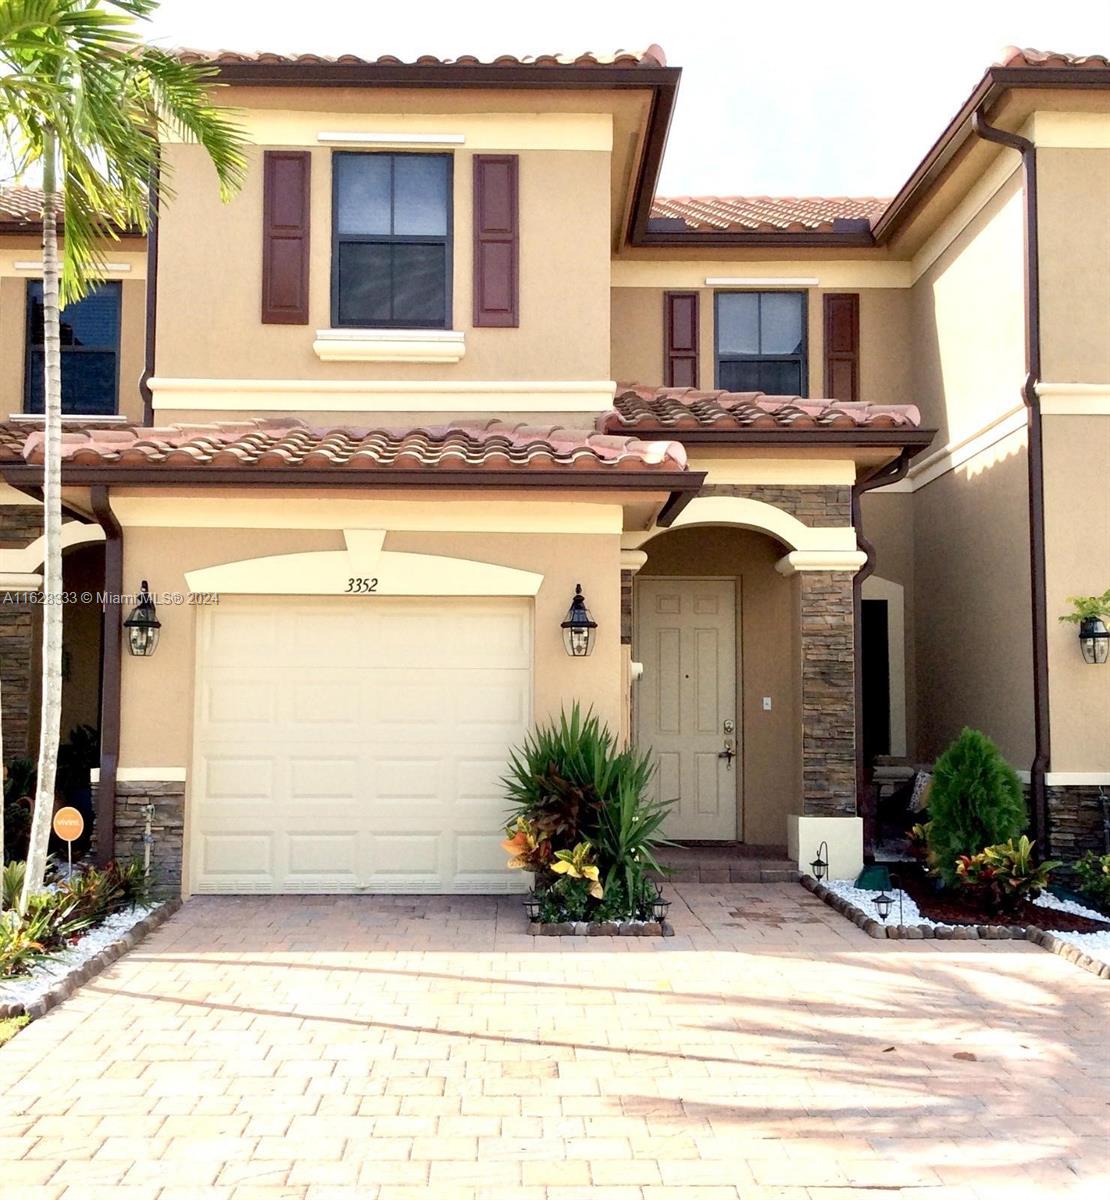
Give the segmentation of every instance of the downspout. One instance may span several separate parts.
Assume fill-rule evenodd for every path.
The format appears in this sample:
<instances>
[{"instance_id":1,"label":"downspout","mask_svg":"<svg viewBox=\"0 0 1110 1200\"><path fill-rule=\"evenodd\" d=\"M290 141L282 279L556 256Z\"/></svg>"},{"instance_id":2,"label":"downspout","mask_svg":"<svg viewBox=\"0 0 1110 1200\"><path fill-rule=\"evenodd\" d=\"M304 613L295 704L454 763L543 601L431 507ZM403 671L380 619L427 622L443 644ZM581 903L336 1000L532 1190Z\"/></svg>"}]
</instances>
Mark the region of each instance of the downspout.
<instances>
[{"instance_id":1,"label":"downspout","mask_svg":"<svg viewBox=\"0 0 1110 1200\"><path fill-rule=\"evenodd\" d=\"M862 731L863 709L862 659L862 590L865 580L874 573L876 558L875 546L864 536L861 507L861 498L864 493L899 481L905 477L912 458L919 452L919 448L903 448L897 459L860 480L851 489L851 521L856 534L858 548L865 553L867 559L853 578L853 621L855 749L856 806L859 813L862 808L866 781ZM865 854L870 857L874 847L865 845Z\"/></svg>"},{"instance_id":2,"label":"downspout","mask_svg":"<svg viewBox=\"0 0 1110 1200\"><path fill-rule=\"evenodd\" d=\"M106 485L93 485L90 495L92 511L105 533L104 588L106 596L102 612L102 662L101 685L100 775L96 804L96 856L99 864L104 865L114 857L115 804L120 740L121 673L121 617L120 598L123 589L122 529L110 505L108 489Z\"/></svg>"},{"instance_id":3,"label":"downspout","mask_svg":"<svg viewBox=\"0 0 1110 1200\"><path fill-rule=\"evenodd\" d=\"M972 129L982 139L1018 151L1022 157L1024 205L1024 241L1025 379L1021 393L1026 408L1028 443L1029 542L1031 575L1031 612L1035 754L1030 769L1030 790L1033 835L1044 857L1051 853L1046 786L1046 776L1051 760L1048 665L1043 445L1042 417L1037 387L1041 381L1041 353L1036 151L1033 141L987 124L981 106L972 116Z\"/></svg>"},{"instance_id":4,"label":"downspout","mask_svg":"<svg viewBox=\"0 0 1110 1200\"><path fill-rule=\"evenodd\" d=\"M155 166L149 196L149 213L147 235L147 272L145 306L145 325L144 368L138 385L143 401L143 425L153 426L153 399L149 382L155 371L157 302L159 245L159 167Z\"/></svg>"}]
</instances>

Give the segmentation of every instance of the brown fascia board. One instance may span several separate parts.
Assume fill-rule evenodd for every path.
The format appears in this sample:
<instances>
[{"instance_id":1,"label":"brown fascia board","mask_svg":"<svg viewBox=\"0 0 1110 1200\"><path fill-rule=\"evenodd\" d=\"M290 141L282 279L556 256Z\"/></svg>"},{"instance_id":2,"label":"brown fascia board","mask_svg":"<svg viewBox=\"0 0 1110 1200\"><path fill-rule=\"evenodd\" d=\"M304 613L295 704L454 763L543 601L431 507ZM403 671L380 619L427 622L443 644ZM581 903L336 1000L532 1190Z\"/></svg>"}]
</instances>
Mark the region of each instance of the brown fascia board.
<instances>
[{"instance_id":1,"label":"brown fascia board","mask_svg":"<svg viewBox=\"0 0 1110 1200\"><path fill-rule=\"evenodd\" d=\"M545 488L563 490L697 491L705 480L705 473L686 471L629 471L607 472L575 470L561 471L535 470L499 471L485 470L364 470L340 468L177 467L62 464L63 485L205 487L220 486L343 487L399 489L514 489ZM19 490L42 481L42 465L7 463L0 465L0 478Z\"/></svg>"},{"instance_id":2,"label":"brown fascia board","mask_svg":"<svg viewBox=\"0 0 1110 1200\"><path fill-rule=\"evenodd\" d=\"M777 429L756 430L696 429L638 430L632 427L620 427L607 431L614 435L627 434L645 439L663 438L689 446L712 445L792 447L801 444L846 447L886 446L915 449L918 454L931 444L936 434L936 429L823 430L819 429L785 430Z\"/></svg>"},{"instance_id":3,"label":"brown fascia board","mask_svg":"<svg viewBox=\"0 0 1110 1200\"><path fill-rule=\"evenodd\" d=\"M0 235L7 234L40 235L42 228L41 220L31 221L22 221L0 220ZM113 230L117 238L141 239L146 236L143 231L133 228ZM64 222L59 218L57 225L59 233L64 234Z\"/></svg>"},{"instance_id":4,"label":"brown fascia board","mask_svg":"<svg viewBox=\"0 0 1110 1200\"><path fill-rule=\"evenodd\" d=\"M384 87L434 89L541 89L612 90L641 89L647 87L677 89L681 68L649 66L610 67L606 66L540 66L521 64L516 66L424 64L243 62L199 64L212 67L212 79L229 86L302 87Z\"/></svg>"},{"instance_id":5,"label":"brown fascia board","mask_svg":"<svg viewBox=\"0 0 1110 1200\"><path fill-rule=\"evenodd\" d=\"M965 143L973 136L972 117L980 108L987 112L1008 89L1110 89L1110 69L1088 68L993 67L984 76L967 100L875 223L873 232L876 242L886 242L902 224Z\"/></svg>"}]
</instances>

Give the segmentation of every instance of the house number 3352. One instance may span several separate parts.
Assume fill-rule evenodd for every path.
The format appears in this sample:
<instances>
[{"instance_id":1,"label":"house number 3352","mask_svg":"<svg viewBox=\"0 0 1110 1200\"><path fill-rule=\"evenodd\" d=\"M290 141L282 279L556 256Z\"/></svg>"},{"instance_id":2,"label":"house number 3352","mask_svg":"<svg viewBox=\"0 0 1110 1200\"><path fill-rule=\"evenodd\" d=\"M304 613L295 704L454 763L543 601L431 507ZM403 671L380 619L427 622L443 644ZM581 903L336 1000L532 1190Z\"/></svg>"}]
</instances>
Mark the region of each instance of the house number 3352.
<instances>
[{"instance_id":1,"label":"house number 3352","mask_svg":"<svg viewBox=\"0 0 1110 1200\"><path fill-rule=\"evenodd\" d=\"M349 577L346 592L354 594L371 594L377 591L379 581L377 577Z\"/></svg>"}]
</instances>

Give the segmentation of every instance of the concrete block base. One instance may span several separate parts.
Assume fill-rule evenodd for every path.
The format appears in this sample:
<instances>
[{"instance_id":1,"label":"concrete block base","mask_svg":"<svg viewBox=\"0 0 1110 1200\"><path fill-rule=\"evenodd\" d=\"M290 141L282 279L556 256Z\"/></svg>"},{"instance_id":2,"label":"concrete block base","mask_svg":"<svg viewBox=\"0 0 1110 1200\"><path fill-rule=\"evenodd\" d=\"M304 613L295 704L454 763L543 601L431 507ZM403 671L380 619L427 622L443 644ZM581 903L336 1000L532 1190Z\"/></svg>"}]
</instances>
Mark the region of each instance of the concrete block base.
<instances>
[{"instance_id":1,"label":"concrete block base","mask_svg":"<svg viewBox=\"0 0 1110 1200\"><path fill-rule=\"evenodd\" d=\"M860 816L825 817L790 814L787 819L788 855L802 873L812 874L812 861L816 859L819 846L823 841L828 844L829 879L854 881L863 869L863 822Z\"/></svg>"}]
</instances>

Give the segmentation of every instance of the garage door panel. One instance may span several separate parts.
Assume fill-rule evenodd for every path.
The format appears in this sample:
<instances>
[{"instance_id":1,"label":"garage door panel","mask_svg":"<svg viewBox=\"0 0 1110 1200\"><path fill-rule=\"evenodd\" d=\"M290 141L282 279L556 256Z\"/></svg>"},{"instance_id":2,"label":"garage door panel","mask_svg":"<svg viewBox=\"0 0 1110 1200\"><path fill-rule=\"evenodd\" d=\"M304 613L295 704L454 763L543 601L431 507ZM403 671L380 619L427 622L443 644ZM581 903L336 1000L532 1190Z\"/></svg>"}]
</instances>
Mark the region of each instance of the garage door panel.
<instances>
[{"instance_id":1,"label":"garage door panel","mask_svg":"<svg viewBox=\"0 0 1110 1200\"><path fill-rule=\"evenodd\" d=\"M501 782L509 749L529 727L531 700L530 603L518 600L420 600L374 597L304 602L252 598L231 601L202 617L198 670L196 793L193 797L193 890L213 892L443 891L500 892L521 890L519 874L506 871L500 843L506 813ZM217 623L234 630L233 636L213 636Z\"/></svg>"},{"instance_id":2,"label":"garage door panel","mask_svg":"<svg viewBox=\"0 0 1110 1200\"><path fill-rule=\"evenodd\" d=\"M274 861L274 835L266 833L209 833L202 836L201 857L206 876L214 880L245 876L272 878Z\"/></svg>"},{"instance_id":3,"label":"garage door panel","mask_svg":"<svg viewBox=\"0 0 1110 1200\"><path fill-rule=\"evenodd\" d=\"M291 833L286 836L286 848L289 874L296 876L314 876L331 879L337 882L345 880L351 887L356 884L358 876L358 837L356 828L325 833L319 832Z\"/></svg>"},{"instance_id":4,"label":"garage door panel","mask_svg":"<svg viewBox=\"0 0 1110 1200\"><path fill-rule=\"evenodd\" d=\"M222 754L218 750L206 760L204 779L204 795L206 802L218 804L231 800L239 801L250 800L269 802L274 795L274 761L268 757L246 757L230 749Z\"/></svg>"},{"instance_id":5,"label":"garage door panel","mask_svg":"<svg viewBox=\"0 0 1110 1200\"><path fill-rule=\"evenodd\" d=\"M203 724L213 726L228 724L263 726L272 725L278 716L278 696L275 692L272 677L236 678L218 675L201 681L202 693L200 719Z\"/></svg>"},{"instance_id":6,"label":"garage door panel","mask_svg":"<svg viewBox=\"0 0 1110 1200\"><path fill-rule=\"evenodd\" d=\"M333 807L337 801L346 801L353 805L357 803L360 789L362 772L358 758L297 757L292 753L289 758L289 794L292 800L299 803L321 802Z\"/></svg>"}]
</instances>

